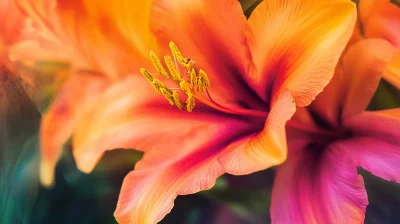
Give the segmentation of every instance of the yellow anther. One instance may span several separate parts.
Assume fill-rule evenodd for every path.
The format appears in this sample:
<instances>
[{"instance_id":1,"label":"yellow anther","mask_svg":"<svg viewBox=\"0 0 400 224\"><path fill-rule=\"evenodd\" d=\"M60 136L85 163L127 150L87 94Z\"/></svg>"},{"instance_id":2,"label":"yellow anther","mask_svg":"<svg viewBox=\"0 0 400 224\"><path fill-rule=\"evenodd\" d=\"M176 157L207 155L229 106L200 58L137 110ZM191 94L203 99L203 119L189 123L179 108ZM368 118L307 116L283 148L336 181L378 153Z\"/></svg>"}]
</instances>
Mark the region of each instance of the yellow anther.
<instances>
[{"instance_id":1,"label":"yellow anther","mask_svg":"<svg viewBox=\"0 0 400 224\"><path fill-rule=\"evenodd\" d=\"M190 73L190 81L193 86L197 85L198 81L198 79L195 69L193 68Z\"/></svg>"},{"instance_id":2,"label":"yellow anther","mask_svg":"<svg viewBox=\"0 0 400 224\"><path fill-rule=\"evenodd\" d=\"M209 85L210 87L210 83L207 75L204 71L200 69L198 79L198 86L200 90L201 91L203 92Z\"/></svg>"},{"instance_id":3,"label":"yellow anther","mask_svg":"<svg viewBox=\"0 0 400 224\"><path fill-rule=\"evenodd\" d=\"M183 109L183 104L179 96L179 93L176 91L174 91L172 95L173 99L174 102L177 107L181 110Z\"/></svg>"},{"instance_id":4,"label":"yellow anther","mask_svg":"<svg viewBox=\"0 0 400 224\"><path fill-rule=\"evenodd\" d=\"M192 112L195 106L195 98L191 95L189 95L186 101L186 109L188 112Z\"/></svg>"},{"instance_id":5,"label":"yellow anther","mask_svg":"<svg viewBox=\"0 0 400 224\"><path fill-rule=\"evenodd\" d=\"M151 83L152 83L153 79L153 78L150 72L149 73L146 69L142 68L141 67L140 71L145 78Z\"/></svg>"},{"instance_id":6,"label":"yellow anther","mask_svg":"<svg viewBox=\"0 0 400 224\"><path fill-rule=\"evenodd\" d=\"M161 93L161 88L162 88L166 89L166 86L161 81L157 79L153 79L153 81L151 83L152 85L158 93Z\"/></svg>"},{"instance_id":7,"label":"yellow anther","mask_svg":"<svg viewBox=\"0 0 400 224\"><path fill-rule=\"evenodd\" d=\"M189 96L190 95L192 95L192 91L189 86L187 82L184 80L182 80L179 84L181 89Z\"/></svg>"},{"instance_id":8,"label":"yellow anther","mask_svg":"<svg viewBox=\"0 0 400 224\"><path fill-rule=\"evenodd\" d=\"M172 41L171 43L170 41L169 46L173 55L179 63L185 67L186 69L188 65L188 59L184 58L177 47Z\"/></svg>"},{"instance_id":9,"label":"yellow anther","mask_svg":"<svg viewBox=\"0 0 400 224\"><path fill-rule=\"evenodd\" d=\"M173 80L177 81L181 81L182 79L180 74L174 62L173 62L171 57L169 56L165 56L165 58L164 56L165 62L171 75L173 79Z\"/></svg>"},{"instance_id":10,"label":"yellow anther","mask_svg":"<svg viewBox=\"0 0 400 224\"><path fill-rule=\"evenodd\" d=\"M150 57L152 62L154 66L158 72L160 74L164 76L165 78L170 79L171 77L166 71L162 65L159 59L154 52L155 51L150 51Z\"/></svg>"},{"instance_id":11,"label":"yellow anther","mask_svg":"<svg viewBox=\"0 0 400 224\"><path fill-rule=\"evenodd\" d=\"M163 96L168 100L171 105L174 105L174 100L170 90L165 88L160 88L160 91Z\"/></svg>"}]
</instances>

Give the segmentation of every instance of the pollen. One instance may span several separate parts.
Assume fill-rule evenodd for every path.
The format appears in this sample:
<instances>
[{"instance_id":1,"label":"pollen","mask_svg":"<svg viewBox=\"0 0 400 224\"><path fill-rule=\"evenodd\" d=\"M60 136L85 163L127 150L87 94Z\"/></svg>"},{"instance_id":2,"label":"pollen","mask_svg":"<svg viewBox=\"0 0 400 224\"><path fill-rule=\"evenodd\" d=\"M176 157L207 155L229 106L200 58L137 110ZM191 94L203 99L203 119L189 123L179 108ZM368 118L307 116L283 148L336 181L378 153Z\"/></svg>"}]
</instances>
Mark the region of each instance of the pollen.
<instances>
[{"instance_id":1,"label":"pollen","mask_svg":"<svg viewBox=\"0 0 400 224\"><path fill-rule=\"evenodd\" d=\"M141 67L140 72L145 78L154 88L157 92L163 95L170 104L175 106L182 110L185 108L187 112L192 112L196 104L194 99L201 97L200 100L205 98L202 95L210 85L209 79L206 73L201 69L197 71L196 66L196 61L189 58L183 57L177 46L171 41L169 45L173 58L168 55L164 57L165 65L167 66L168 72L164 67L159 58L152 50L150 53L150 58L157 73L165 78L165 79L174 81L177 87L173 88L169 88L161 81L153 77L153 75L147 70ZM180 64L184 69L187 77L182 77L179 66ZM186 101L182 102L181 95L187 95Z\"/></svg>"}]
</instances>

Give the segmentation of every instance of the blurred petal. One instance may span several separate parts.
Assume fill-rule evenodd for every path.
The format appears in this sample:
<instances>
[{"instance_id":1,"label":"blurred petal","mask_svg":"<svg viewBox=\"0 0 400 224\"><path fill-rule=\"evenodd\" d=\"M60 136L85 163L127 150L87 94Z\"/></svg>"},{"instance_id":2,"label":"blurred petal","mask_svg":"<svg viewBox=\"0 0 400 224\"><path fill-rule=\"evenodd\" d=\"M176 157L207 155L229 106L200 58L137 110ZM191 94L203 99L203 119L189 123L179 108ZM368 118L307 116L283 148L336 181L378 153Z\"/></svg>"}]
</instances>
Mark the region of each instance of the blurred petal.
<instances>
[{"instance_id":1,"label":"blurred petal","mask_svg":"<svg viewBox=\"0 0 400 224\"><path fill-rule=\"evenodd\" d=\"M107 85L106 80L98 76L92 75L78 74L65 83L53 104L48 111L43 117L41 127L41 159L40 176L42 184L50 186L53 182L54 174L54 169L62 151L62 146L68 139L72 133L77 119L85 109L95 102L99 94L104 90ZM79 88L79 86L84 86L84 88Z\"/></svg>"},{"instance_id":2,"label":"blurred petal","mask_svg":"<svg viewBox=\"0 0 400 224\"><path fill-rule=\"evenodd\" d=\"M400 109L387 110L370 112L365 112L359 116L353 118L346 124L352 131L354 138L347 141L345 147L358 167L360 166L375 175L389 181L395 181L400 184Z\"/></svg>"},{"instance_id":3,"label":"blurred petal","mask_svg":"<svg viewBox=\"0 0 400 224\"><path fill-rule=\"evenodd\" d=\"M251 64L251 58L245 37L245 33L247 29L247 22L240 5L237 0L222 0L218 1L202 0L178 0L174 1L166 0L155 0L150 14L151 20L151 27L157 38L160 47L165 54L169 54L168 45L170 41L174 42L182 52L183 56L196 60L196 67L205 71L209 77L211 85L208 89L216 102L228 107L259 107L264 109L268 109L265 104L260 104L259 98L250 87L250 78L248 75Z\"/></svg>"},{"instance_id":4,"label":"blurred petal","mask_svg":"<svg viewBox=\"0 0 400 224\"><path fill-rule=\"evenodd\" d=\"M387 66L384 72L383 77L399 89L400 89L400 51L396 54L395 54Z\"/></svg>"},{"instance_id":5,"label":"blurred petal","mask_svg":"<svg viewBox=\"0 0 400 224\"><path fill-rule=\"evenodd\" d=\"M292 117L296 110L295 102L289 91L285 91L282 95L272 106L271 112L269 114L263 130L252 138L243 140L237 145L232 145L223 153L219 159L220 163L228 173L238 175L248 174L254 172L262 170L281 163L286 159L287 149L286 142L285 125L288 120Z\"/></svg>"},{"instance_id":6,"label":"blurred petal","mask_svg":"<svg viewBox=\"0 0 400 224\"><path fill-rule=\"evenodd\" d=\"M376 39L366 39L358 42L350 47L344 56L337 68L334 77L324 90L311 105L310 109L326 119L332 126L340 124L340 121L347 118L358 114L365 110L377 88L385 68L394 53L395 48L390 45L387 41Z\"/></svg>"},{"instance_id":7,"label":"blurred petal","mask_svg":"<svg viewBox=\"0 0 400 224\"><path fill-rule=\"evenodd\" d=\"M261 2L249 17L249 22L253 35L249 44L257 71L257 82L261 83L259 91L263 97L279 97L279 92L289 89L294 97L297 106L307 106L326 85L332 77L337 62L340 56L352 34L356 18L355 6L351 1L345 0L326 1L314 0L270 0Z\"/></svg>"},{"instance_id":8,"label":"blurred petal","mask_svg":"<svg viewBox=\"0 0 400 224\"><path fill-rule=\"evenodd\" d=\"M18 0L20 6L33 19L33 24L26 36L25 41L21 42L19 48L25 47L29 49L33 46L37 45L44 46L50 54L43 56L61 58L65 60L72 61L74 66L85 69L89 69L105 73L109 76L118 76L125 75L131 71L139 69L146 61L145 56L150 50L155 48L155 41L149 30L148 23L148 17L150 1L114 1L109 4L102 4L97 1L80 1L76 0L70 1L62 1L58 0L46 1L39 0L31 1ZM16 55L17 60L19 55ZM62 49L63 51L56 51Z\"/></svg>"},{"instance_id":9,"label":"blurred petal","mask_svg":"<svg viewBox=\"0 0 400 224\"><path fill-rule=\"evenodd\" d=\"M329 148L322 148L314 149L308 148L298 149L294 148L289 151L288 158L284 164L278 167L272 195L271 208L271 215L272 223L294 223L298 224L337 223L363 223L368 202L367 195L361 175L358 176L356 166L351 161L344 151L331 145ZM314 150L326 150L317 159Z\"/></svg>"},{"instance_id":10,"label":"blurred petal","mask_svg":"<svg viewBox=\"0 0 400 224\"><path fill-rule=\"evenodd\" d=\"M364 35L368 38L380 38L384 39L388 41L396 47L400 48L400 8L389 0L360 0L359 5L359 13L360 19L362 23Z\"/></svg>"}]
</instances>

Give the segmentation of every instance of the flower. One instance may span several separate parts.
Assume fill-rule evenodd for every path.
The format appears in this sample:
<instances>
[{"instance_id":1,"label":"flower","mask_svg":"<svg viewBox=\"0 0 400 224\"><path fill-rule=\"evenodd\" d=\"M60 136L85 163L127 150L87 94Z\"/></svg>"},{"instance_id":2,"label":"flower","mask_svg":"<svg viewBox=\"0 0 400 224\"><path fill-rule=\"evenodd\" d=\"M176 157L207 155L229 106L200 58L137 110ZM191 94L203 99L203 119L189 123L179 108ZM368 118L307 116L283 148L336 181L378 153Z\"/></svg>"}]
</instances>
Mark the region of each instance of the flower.
<instances>
[{"instance_id":1,"label":"flower","mask_svg":"<svg viewBox=\"0 0 400 224\"><path fill-rule=\"evenodd\" d=\"M265 1L256 8L247 22L238 1L234 0L211 1L205 0L154 0L151 6L149 18L150 29L157 41L157 47L150 55L151 61L133 57L131 61L98 52L105 58L102 62L129 68L125 72L141 64L134 73L115 75L108 74L119 69L98 69L96 74L78 71L66 82L52 105L44 116L41 129L42 148L41 179L46 186L52 184L55 166L61 152L62 145L72 136L73 152L78 168L85 172L90 172L105 151L117 148L132 148L145 151L144 157L126 177L122 187L115 215L119 223L153 223L162 219L173 208L173 201L177 195L189 194L210 188L215 184L215 179L224 173L239 175L255 172L283 162L286 158L285 122L294 114L297 106L307 106L330 80L337 62L351 34L355 21L355 5L347 0L328 1L312 0L279 0ZM78 31L89 32L84 29L86 20L107 18L120 28L113 35L127 37L124 16L130 16L128 1L119 1L110 13L96 4L85 6L75 0L62 7L55 6L63 19L65 14L77 20L80 14L72 12L97 12L93 14L83 13L83 25L73 23ZM88 58L97 57L95 45L87 49ZM84 42L91 39L72 31L71 35ZM128 51L125 44L117 45L115 51ZM159 55L165 55L167 67L163 67Z\"/></svg>"},{"instance_id":2,"label":"flower","mask_svg":"<svg viewBox=\"0 0 400 224\"><path fill-rule=\"evenodd\" d=\"M282 165L278 166L272 194L271 209L271 217L274 223L363 223L368 202L367 195L362 176L357 174L357 167L361 167L386 180L399 182L400 136L400 109L396 109L376 111L364 111L376 90L385 67L390 60L395 50L388 42L378 39L369 39L356 42L350 46L339 63L333 78L326 88L309 107L299 109L293 117L287 124L288 158Z\"/></svg>"},{"instance_id":3,"label":"flower","mask_svg":"<svg viewBox=\"0 0 400 224\"><path fill-rule=\"evenodd\" d=\"M384 73L383 77L386 79L398 88L400 88L400 7L396 5L389 0L361 0L359 4L359 15L362 33L366 38L381 38L386 40L399 49L398 53L393 57L391 62L388 65Z\"/></svg>"}]
</instances>

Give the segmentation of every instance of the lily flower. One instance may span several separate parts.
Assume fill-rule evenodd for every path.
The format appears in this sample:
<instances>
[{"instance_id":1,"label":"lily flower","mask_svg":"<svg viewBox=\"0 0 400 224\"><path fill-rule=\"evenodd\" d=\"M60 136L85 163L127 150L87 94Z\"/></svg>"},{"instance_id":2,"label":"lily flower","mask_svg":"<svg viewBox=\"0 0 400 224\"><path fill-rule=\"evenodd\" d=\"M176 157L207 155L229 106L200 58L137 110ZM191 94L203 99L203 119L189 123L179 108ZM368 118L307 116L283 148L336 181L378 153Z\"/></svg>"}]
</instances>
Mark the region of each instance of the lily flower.
<instances>
[{"instance_id":1,"label":"lily flower","mask_svg":"<svg viewBox=\"0 0 400 224\"><path fill-rule=\"evenodd\" d=\"M385 39L398 49L398 53L393 57L391 62L388 65L384 73L383 77L395 86L400 89L400 5L397 5L389 0L361 0L359 4L359 16L363 34L367 38L378 38Z\"/></svg>"},{"instance_id":2,"label":"lily flower","mask_svg":"<svg viewBox=\"0 0 400 224\"><path fill-rule=\"evenodd\" d=\"M386 41L378 39L367 39L358 42L350 46L336 68L336 72L332 80L323 91L309 107L298 109L293 117L287 124L288 158L282 165L278 166L272 194L271 209L271 218L274 223L364 223L365 212L368 200L362 176L357 173L357 167L361 167L375 175L389 181L400 182L399 164L400 154L400 109L396 109L376 111L364 111L369 103L379 83L381 76L394 53L395 49Z\"/></svg>"},{"instance_id":3,"label":"lily flower","mask_svg":"<svg viewBox=\"0 0 400 224\"><path fill-rule=\"evenodd\" d=\"M150 29L157 41L156 50L150 52L149 60L136 59L131 63L142 64L141 69L115 79L100 75L81 71L72 76L64 85L43 119L41 130L41 182L46 185L52 185L55 166L61 154L62 145L71 137L74 155L78 168L85 172L90 172L106 150L121 148L132 148L144 151L144 156L124 180L115 216L120 223L154 223L159 221L172 209L174 199L179 195L192 194L212 187L217 177L225 173L243 175L262 170L281 163L286 159L286 143L285 124L293 115L297 107L307 106L326 85L332 77L336 65L354 27L356 13L354 4L346 0L329 1L313 0L273 0L261 2L247 21L237 0L206 1L202 0L153 0L150 10ZM120 17L119 10L136 19L125 4L129 1L118 1L111 21L125 29L124 17ZM99 6L83 7L75 1L57 9L77 16L73 9L84 11L97 10ZM107 57L111 62L125 66L127 62ZM89 52L96 52L96 48L90 48ZM73 33L79 39L79 33Z\"/></svg>"}]
</instances>

